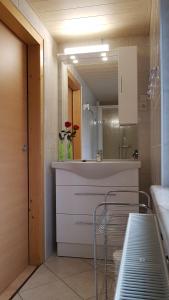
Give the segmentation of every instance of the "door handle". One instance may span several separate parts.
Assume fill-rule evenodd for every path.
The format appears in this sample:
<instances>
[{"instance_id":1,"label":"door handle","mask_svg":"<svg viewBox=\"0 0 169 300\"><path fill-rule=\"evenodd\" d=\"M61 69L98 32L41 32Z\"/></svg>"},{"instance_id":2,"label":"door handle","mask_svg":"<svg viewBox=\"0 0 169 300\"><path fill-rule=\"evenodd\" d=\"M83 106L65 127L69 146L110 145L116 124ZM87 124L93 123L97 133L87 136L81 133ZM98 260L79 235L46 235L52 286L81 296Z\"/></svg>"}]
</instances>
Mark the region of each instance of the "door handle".
<instances>
[{"instance_id":1,"label":"door handle","mask_svg":"<svg viewBox=\"0 0 169 300\"><path fill-rule=\"evenodd\" d=\"M22 152L27 152L28 148L27 144L24 144L22 148Z\"/></svg>"},{"instance_id":2,"label":"door handle","mask_svg":"<svg viewBox=\"0 0 169 300\"><path fill-rule=\"evenodd\" d=\"M74 223L77 225L93 225L93 222L88 222L82 221L78 221Z\"/></svg>"},{"instance_id":3,"label":"door handle","mask_svg":"<svg viewBox=\"0 0 169 300\"><path fill-rule=\"evenodd\" d=\"M89 193L85 192L87 193L76 193L73 195L80 196L105 196L108 194L106 193ZM111 194L111 196L116 196L115 192L114 194Z\"/></svg>"},{"instance_id":4,"label":"door handle","mask_svg":"<svg viewBox=\"0 0 169 300\"><path fill-rule=\"evenodd\" d=\"M121 94L123 91L123 84L122 75L121 78Z\"/></svg>"}]
</instances>

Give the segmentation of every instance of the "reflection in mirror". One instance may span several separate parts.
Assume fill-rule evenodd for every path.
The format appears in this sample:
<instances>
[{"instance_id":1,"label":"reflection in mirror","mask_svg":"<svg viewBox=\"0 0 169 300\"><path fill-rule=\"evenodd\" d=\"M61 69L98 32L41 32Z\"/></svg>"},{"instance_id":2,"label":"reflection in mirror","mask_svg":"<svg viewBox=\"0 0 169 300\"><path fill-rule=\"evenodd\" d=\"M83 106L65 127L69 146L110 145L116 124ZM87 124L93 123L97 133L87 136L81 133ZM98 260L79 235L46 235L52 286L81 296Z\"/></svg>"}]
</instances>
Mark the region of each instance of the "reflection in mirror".
<instances>
[{"instance_id":1,"label":"reflection in mirror","mask_svg":"<svg viewBox=\"0 0 169 300\"><path fill-rule=\"evenodd\" d=\"M93 144L92 141L95 140L96 142L94 146L90 155L93 160L97 152L102 152L103 159L131 159L134 151L137 147L137 125L124 126L120 126L119 122L118 113L118 105L107 105L101 106L99 105L95 107L94 106L88 109L85 114L84 122L90 126L91 140L91 145Z\"/></svg>"},{"instance_id":2,"label":"reflection in mirror","mask_svg":"<svg viewBox=\"0 0 169 300\"><path fill-rule=\"evenodd\" d=\"M120 126L119 122L118 95L118 91L119 87L118 82L118 57L117 52L110 52L105 55L107 60L103 60L105 57L99 53L91 54L85 54L78 58L78 64L71 64L70 58L66 57L66 61L62 62L62 67L67 68L67 72L72 74L78 81L81 86L81 102L82 104L81 109L82 121L81 144L81 159L89 160L93 159L95 160L98 152L102 153L103 159L131 159L133 151L137 148L137 125ZM62 119L67 119L62 115Z\"/></svg>"},{"instance_id":3,"label":"reflection in mirror","mask_svg":"<svg viewBox=\"0 0 169 300\"><path fill-rule=\"evenodd\" d=\"M137 134L136 125L128 126L120 126L119 124L118 111L118 106L114 106L110 107L103 107L102 110L102 126L103 130L102 134L103 138L103 159L130 159L134 150L137 149Z\"/></svg>"}]
</instances>

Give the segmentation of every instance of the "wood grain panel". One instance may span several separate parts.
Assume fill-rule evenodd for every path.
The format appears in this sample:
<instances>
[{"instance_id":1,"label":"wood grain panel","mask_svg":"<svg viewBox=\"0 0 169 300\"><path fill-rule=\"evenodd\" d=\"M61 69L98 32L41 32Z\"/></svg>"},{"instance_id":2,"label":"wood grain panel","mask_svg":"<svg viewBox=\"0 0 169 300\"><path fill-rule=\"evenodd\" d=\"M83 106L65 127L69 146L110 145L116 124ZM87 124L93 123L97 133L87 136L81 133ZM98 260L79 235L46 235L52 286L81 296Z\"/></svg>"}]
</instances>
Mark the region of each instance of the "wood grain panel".
<instances>
[{"instance_id":1,"label":"wood grain panel","mask_svg":"<svg viewBox=\"0 0 169 300\"><path fill-rule=\"evenodd\" d=\"M41 38L31 25L18 10L11 2L10 0L0 0L0 20L1 20L23 41L28 44L36 44L37 42L41 43Z\"/></svg>"},{"instance_id":2,"label":"wood grain panel","mask_svg":"<svg viewBox=\"0 0 169 300\"><path fill-rule=\"evenodd\" d=\"M80 89L80 85L78 81L77 80L69 70L68 72L68 86L74 91Z\"/></svg>"},{"instance_id":3,"label":"wood grain panel","mask_svg":"<svg viewBox=\"0 0 169 300\"><path fill-rule=\"evenodd\" d=\"M29 260L30 264L39 265L43 261L44 257L44 225L43 221L44 217L43 210L43 199L44 195L43 184L44 165L43 158L43 99L42 95L43 93L43 89L41 77L42 77L41 60L43 57L43 51L40 51L40 46L36 45L28 45L28 84L29 100L28 104L29 116Z\"/></svg>"},{"instance_id":4,"label":"wood grain panel","mask_svg":"<svg viewBox=\"0 0 169 300\"><path fill-rule=\"evenodd\" d=\"M11 299L11 298L14 294L25 282L29 277L35 271L36 267L34 266L29 266L12 282L2 294L0 294L0 300L4 300Z\"/></svg>"},{"instance_id":5,"label":"wood grain panel","mask_svg":"<svg viewBox=\"0 0 169 300\"><path fill-rule=\"evenodd\" d=\"M76 137L73 140L73 158L76 159L81 159L81 104L81 88L80 84L74 76L69 70L68 73L68 115L73 125L77 124L80 128L79 129L76 133Z\"/></svg>"},{"instance_id":6,"label":"wood grain panel","mask_svg":"<svg viewBox=\"0 0 169 300\"><path fill-rule=\"evenodd\" d=\"M122 3L125 5L127 5L133 1L134 2L138 1L136 0L63 0L56 0L58 1L52 0L27 0L30 4L35 10L39 10L39 12L49 11L60 10L65 10L81 8L96 6L102 6L110 4L115 4ZM144 0L146 5L146 3L147 1ZM149 0L148 0L148 4L149 2Z\"/></svg>"},{"instance_id":7,"label":"wood grain panel","mask_svg":"<svg viewBox=\"0 0 169 300\"><path fill-rule=\"evenodd\" d=\"M54 21L54 22L66 20L77 19L82 18L97 17L106 16L105 20L105 22L107 18L107 22L112 22L113 18L115 18L114 22L115 22L119 21L119 17L127 16L131 16L133 19L135 15L136 16L138 17L140 16L143 21L143 13L145 17L149 19L149 12L150 14L149 7L147 0L145 5L145 0L138 0L136 1L131 1L127 3L122 2L118 2L113 4L112 3L106 4L89 6L85 7L75 8L77 9L71 8L68 10L56 10L52 9L52 10L47 9L40 13L39 14L43 19L43 21L51 22Z\"/></svg>"},{"instance_id":8,"label":"wood grain panel","mask_svg":"<svg viewBox=\"0 0 169 300\"><path fill-rule=\"evenodd\" d=\"M0 274L0 292L8 286L10 282L16 278L28 265L28 159L27 152L23 151L23 145L28 143L27 138L27 50L26 45L22 42L8 29L0 21L0 40L1 44L0 51L0 101L1 105L0 112L0 196L0 270L4 270Z\"/></svg>"},{"instance_id":9,"label":"wood grain panel","mask_svg":"<svg viewBox=\"0 0 169 300\"><path fill-rule=\"evenodd\" d=\"M29 263L37 265L41 264L44 259L44 226L43 221L44 217L43 213L44 209L44 169L43 165L44 155L43 146L44 148L44 142L43 138L44 132L43 114L44 110L43 103L43 49L44 48L43 39L24 16L19 11L10 0L0 0L0 20L10 28L15 33L17 37L28 45L28 87L28 98L29 120L29 137L29 147L31 150L29 154L29 202L31 203L29 220L30 224L29 229Z\"/></svg>"},{"instance_id":10,"label":"wood grain panel","mask_svg":"<svg viewBox=\"0 0 169 300\"><path fill-rule=\"evenodd\" d=\"M71 88L69 86L68 89L68 119L72 124L73 120L73 92Z\"/></svg>"},{"instance_id":11,"label":"wood grain panel","mask_svg":"<svg viewBox=\"0 0 169 300\"><path fill-rule=\"evenodd\" d=\"M73 140L73 149L74 159L81 159L81 90L78 90L73 92L73 124L76 124L80 126L80 129L76 132L76 136Z\"/></svg>"},{"instance_id":12,"label":"wood grain panel","mask_svg":"<svg viewBox=\"0 0 169 300\"><path fill-rule=\"evenodd\" d=\"M70 41L74 41L97 38L107 38L131 35L145 35L149 34L150 26L151 0L91 0L61 1L46 0L44 1L29 0L29 2L42 21L47 27L50 32L58 42L63 43Z\"/></svg>"}]
</instances>

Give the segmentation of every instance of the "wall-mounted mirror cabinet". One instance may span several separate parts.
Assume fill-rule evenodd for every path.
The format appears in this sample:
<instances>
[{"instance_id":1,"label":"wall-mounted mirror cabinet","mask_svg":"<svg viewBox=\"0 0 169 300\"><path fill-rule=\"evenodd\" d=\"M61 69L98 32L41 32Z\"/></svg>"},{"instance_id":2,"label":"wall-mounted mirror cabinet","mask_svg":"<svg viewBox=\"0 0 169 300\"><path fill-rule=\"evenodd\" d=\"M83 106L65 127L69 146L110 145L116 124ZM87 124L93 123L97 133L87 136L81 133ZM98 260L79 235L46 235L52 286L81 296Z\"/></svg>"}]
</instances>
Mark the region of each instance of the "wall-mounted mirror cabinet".
<instances>
[{"instance_id":1,"label":"wall-mounted mirror cabinet","mask_svg":"<svg viewBox=\"0 0 169 300\"><path fill-rule=\"evenodd\" d=\"M59 119L60 129L64 127L64 122L68 120L75 124L80 125L80 129L77 133L77 135L73 140L73 155L74 159L96 159L96 155L98 151L102 152L103 159L130 159L134 150L137 149L137 133L138 111L137 86L137 47L131 46L129 47L122 47L108 52L72 55L60 55L59 76L59 94L60 104Z\"/></svg>"}]
</instances>

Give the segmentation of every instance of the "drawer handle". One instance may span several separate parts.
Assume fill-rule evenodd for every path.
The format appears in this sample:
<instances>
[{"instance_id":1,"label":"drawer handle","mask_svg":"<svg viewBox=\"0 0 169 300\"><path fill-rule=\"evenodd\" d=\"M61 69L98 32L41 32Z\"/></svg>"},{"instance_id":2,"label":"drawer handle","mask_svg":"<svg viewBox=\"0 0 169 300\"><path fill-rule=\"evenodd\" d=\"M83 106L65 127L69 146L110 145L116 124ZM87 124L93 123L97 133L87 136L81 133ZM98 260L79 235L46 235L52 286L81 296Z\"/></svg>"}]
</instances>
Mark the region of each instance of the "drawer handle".
<instances>
[{"instance_id":1,"label":"drawer handle","mask_svg":"<svg viewBox=\"0 0 169 300\"><path fill-rule=\"evenodd\" d=\"M78 221L74 223L77 225L93 225L93 222L88 222L82 221Z\"/></svg>"},{"instance_id":2,"label":"drawer handle","mask_svg":"<svg viewBox=\"0 0 169 300\"><path fill-rule=\"evenodd\" d=\"M85 192L87 193L74 193L74 195L81 196L105 196L108 194L106 193L89 193ZM110 195L112 196L116 196L116 193L112 194Z\"/></svg>"}]
</instances>

